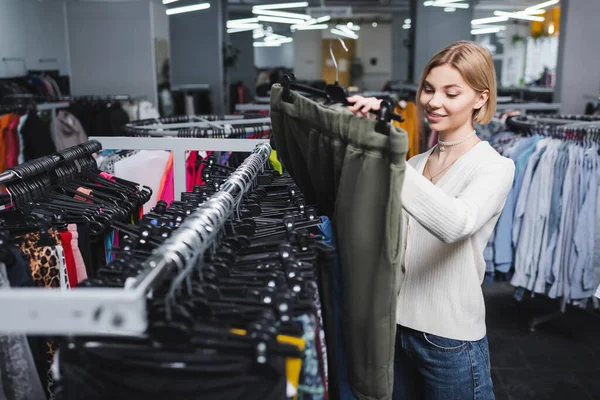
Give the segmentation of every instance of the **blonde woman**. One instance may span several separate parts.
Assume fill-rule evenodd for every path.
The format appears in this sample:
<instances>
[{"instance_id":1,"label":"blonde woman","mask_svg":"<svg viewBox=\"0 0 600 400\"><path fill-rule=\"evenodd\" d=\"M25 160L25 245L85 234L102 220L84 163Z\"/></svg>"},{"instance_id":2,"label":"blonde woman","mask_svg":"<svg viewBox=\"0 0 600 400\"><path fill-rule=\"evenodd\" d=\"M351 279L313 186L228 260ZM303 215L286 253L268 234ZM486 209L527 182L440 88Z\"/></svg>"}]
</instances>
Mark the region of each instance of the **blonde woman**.
<instances>
[{"instance_id":1,"label":"blonde woman","mask_svg":"<svg viewBox=\"0 0 600 400\"><path fill-rule=\"evenodd\" d=\"M512 161L499 155L490 145L477 137L472 123L489 124L495 111L496 99L496 80L493 60L488 50L472 42L461 41L445 47L429 61L422 75L416 99L421 113L428 121L430 128L439 132L437 146L407 161L402 195L404 252L397 299L397 329L395 357L394 400L426 399L437 400L494 399L485 321L485 307L481 286L485 272L484 249L498 219L513 181L514 165ZM354 105L349 108L356 114L365 115L372 109L377 110L380 103L378 99L355 96L348 99Z\"/></svg>"}]
</instances>

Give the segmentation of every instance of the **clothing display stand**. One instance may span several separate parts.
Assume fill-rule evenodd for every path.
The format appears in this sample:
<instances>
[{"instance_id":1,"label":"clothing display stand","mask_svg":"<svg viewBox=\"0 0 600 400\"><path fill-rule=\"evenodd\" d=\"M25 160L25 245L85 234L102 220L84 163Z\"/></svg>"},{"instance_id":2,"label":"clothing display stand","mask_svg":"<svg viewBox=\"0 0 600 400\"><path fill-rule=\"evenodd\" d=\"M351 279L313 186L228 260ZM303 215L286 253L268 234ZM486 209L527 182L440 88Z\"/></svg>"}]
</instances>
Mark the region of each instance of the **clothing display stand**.
<instances>
[{"instance_id":1,"label":"clothing display stand","mask_svg":"<svg viewBox=\"0 0 600 400\"><path fill-rule=\"evenodd\" d=\"M200 138L158 137L91 137L88 139L99 141L102 145L103 149L124 150L167 150L173 152L173 170L175 199L180 201L181 193L186 191L186 151L217 151L250 152L259 144L264 143L269 143L268 139L222 139Z\"/></svg>"},{"instance_id":2,"label":"clothing display stand","mask_svg":"<svg viewBox=\"0 0 600 400\"><path fill-rule=\"evenodd\" d=\"M161 282L168 271L182 266L177 264L176 260L189 260L191 265L214 241L221 231L232 212L236 209L237 199L250 188L259 171L242 164L221 186L221 190L212 196L180 225L162 245L158 247L144 263L146 268L124 289L104 288L91 288L67 291L33 288L18 288L0 291L0 333L21 333L47 335L118 335L143 336L147 329L147 294ZM268 143L257 144L257 140L247 140L253 144L237 145L254 151L250 156L252 163L262 165L267 162L272 148ZM154 144L154 139L144 141ZM0 180L7 180L1 173ZM168 142L178 139L163 139ZM242 142L232 138L231 142ZM197 147L186 141L193 148ZM139 138L125 138L130 140Z\"/></svg>"}]
</instances>

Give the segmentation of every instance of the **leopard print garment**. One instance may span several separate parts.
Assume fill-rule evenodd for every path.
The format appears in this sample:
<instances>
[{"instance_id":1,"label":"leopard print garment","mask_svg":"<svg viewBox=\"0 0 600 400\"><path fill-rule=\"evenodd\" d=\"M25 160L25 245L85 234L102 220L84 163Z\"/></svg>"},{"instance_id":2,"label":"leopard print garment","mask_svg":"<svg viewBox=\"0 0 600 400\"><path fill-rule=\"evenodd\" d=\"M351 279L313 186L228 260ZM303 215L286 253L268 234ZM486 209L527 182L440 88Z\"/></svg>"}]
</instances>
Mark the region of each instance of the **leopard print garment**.
<instances>
[{"instance_id":1,"label":"leopard print garment","mask_svg":"<svg viewBox=\"0 0 600 400\"><path fill-rule=\"evenodd\" d=\"M19 248L24 257L29 261L33 279L38 286L47 288L54 287L60 287L60 268L59 257L55 246L37 246L40 239L40 234L36 232L23 235ZM55 239L57 244L60 243L60 237L57 231L51 230L48 233Z\"/></svg>"},{"instance_id":2,"label":"leopard print garment","mask_svg":"<svg viewBox=\"0 0 600 400\"><path fill-rule=\"evenodd\" d=\"M19 249L25 258L28 260L34 282L40 287L47 288L60 288L60 271L62 267L66 275L66 266L63 253L61 262L61 256L59 253L62 248L59 233L54 230L49 230L49 233L56 242L58 246L37 246L40 239L40 234L36 232L24 235L19 245ZM47 364L46 373L46 391L49 399L54 399L54 380L51 367L56 349L56 345L54 341L46 341L46 360Z\"/></svg>"}]
</instances>

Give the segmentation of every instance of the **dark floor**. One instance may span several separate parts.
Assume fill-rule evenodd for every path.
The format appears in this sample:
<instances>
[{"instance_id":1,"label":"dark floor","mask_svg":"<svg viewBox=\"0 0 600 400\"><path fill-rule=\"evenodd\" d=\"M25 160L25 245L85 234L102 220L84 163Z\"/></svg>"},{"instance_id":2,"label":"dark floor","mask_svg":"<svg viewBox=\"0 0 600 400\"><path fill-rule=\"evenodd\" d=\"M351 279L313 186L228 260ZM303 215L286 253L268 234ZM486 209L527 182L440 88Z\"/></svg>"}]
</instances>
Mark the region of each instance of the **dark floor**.
<instances>
[{"instance_id":1,"label":"dark floor","mask_svg":"<svg viewBox=\"0 0 600 400\"><path fill-rule=\"evenodd\" d=\"M529 316L543 314L558 310L557 303L545 298L534 299L526 298L521 304L512 297L515 289L506 282L484 283L484 292L486 300L488 336L490 345L492 373L497 400L555 400L579 400L600 399L600 313L592 313L572 308L559 318L538 326L533 332L529 328Z\"/></svg>"}]
</instances>

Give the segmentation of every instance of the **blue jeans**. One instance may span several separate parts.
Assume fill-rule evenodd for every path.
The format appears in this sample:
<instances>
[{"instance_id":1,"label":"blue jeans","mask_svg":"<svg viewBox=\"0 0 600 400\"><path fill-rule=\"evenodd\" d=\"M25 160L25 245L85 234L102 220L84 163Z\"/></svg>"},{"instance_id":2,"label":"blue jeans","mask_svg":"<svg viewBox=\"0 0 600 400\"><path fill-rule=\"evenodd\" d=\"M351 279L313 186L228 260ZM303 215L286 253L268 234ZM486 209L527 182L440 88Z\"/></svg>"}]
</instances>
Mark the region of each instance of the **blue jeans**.
<instances>
[{"instance_id":1,"label":"blue jeans","mask_svg":"<svg viewBox=\"0 0 600 400\"><path fill-rule=\"evenodd\" d=\"M394 372L394 383L393 400L494 400L494 397L487 337L474 342L451 339L425 333L401 326L397 326Z\"/></svg>"}]
</instances>

